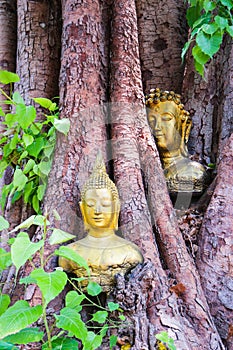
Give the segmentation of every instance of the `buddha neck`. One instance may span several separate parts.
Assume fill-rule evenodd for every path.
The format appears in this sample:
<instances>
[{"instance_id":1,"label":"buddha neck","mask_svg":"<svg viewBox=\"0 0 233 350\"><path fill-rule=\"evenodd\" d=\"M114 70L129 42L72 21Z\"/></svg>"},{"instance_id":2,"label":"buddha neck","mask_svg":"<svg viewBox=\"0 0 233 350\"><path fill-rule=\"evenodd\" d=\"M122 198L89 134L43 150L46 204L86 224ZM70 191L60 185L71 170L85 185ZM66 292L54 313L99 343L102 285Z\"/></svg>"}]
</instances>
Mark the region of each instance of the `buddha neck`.
<instances>
[{"instance_id":1,"label":"buddha neck","mask_svg":"<svg viewBox=\"0 0 233 350\"><path fill-rule=\"evenodd\" d=\"M169 167L173 164L180 160L180 159L184 157L181 155L180 148L179 150L173 151L168 151L160 153L161 160L163 168L165 169Z\"/></svg>"},{"instance_id":2,"label":"buddha neck","mask_svg":"<svg viewBox=\"0 0 233 350\"><path fill-rule=\"evenodd\" d=\"M89 228L88 233L89 236L97 238L105 238L113 236L115 233L116 232L112 229L97 229Z\"/></svg>"}]
</instances>

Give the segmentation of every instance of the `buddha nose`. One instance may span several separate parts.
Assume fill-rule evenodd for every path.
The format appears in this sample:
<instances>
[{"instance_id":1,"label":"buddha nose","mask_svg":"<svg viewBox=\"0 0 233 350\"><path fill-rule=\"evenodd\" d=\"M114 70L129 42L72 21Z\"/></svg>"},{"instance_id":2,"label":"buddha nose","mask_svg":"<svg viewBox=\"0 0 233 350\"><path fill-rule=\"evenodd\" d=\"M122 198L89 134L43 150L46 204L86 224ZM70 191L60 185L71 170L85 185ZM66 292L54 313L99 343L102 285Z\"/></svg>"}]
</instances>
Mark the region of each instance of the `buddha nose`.
<instances>
[{"instance_id":1,"label":"buddha nose","mask_svg":"<svg viewBox=\"0 0 233 350\"><path fill-rule=\"evenodd\" d=\"M100 214L101 212L101 207L100 203L96 203L95 208L95 214Z\"/></svg>"},{"instance_id":2,"label":"buddha nose","mask_svg":"<svg viewBox=\"0 0 233 350\"><path fill-rule=\"evenodd\" d=\"M161 130L161 118L158 117L154 119L154 129L157 130Z\"/></svg>"}]
</instances>

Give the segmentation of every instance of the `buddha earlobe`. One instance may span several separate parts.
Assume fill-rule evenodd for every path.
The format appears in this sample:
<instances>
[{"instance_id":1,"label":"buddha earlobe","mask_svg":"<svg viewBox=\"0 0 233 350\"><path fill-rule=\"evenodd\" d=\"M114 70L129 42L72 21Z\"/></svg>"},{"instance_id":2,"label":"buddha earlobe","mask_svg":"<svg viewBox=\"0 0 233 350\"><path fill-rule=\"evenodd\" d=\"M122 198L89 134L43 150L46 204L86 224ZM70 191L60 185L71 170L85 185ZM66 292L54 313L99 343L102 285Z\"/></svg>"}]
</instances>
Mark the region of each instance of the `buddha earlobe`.
<instances>
[{"instance_id":1,"label":"buddha earlobe","mask_svg":"<svg viewBox=\"0 0 233 350\"><path fill-rule=\"evenodd\" d=\"M81 200L79 203L79 204L82 216L83 217L84 227L84 228L87 232L89 228L89 226L87 222L84 208L84 204Z\"/></svg>"}]
</instances>

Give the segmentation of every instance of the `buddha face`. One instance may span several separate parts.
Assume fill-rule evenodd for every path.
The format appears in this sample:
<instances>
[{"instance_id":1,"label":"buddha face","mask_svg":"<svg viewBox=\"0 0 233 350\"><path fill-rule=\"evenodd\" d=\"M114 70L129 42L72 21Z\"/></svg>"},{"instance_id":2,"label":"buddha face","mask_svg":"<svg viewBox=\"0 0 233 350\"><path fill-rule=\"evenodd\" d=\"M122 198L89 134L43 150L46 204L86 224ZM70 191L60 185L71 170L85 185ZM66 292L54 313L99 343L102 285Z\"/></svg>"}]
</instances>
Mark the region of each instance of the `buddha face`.
<instances>
[{"instance_id":1,"label":"buddha face","mask_svg":"<svg viewBox=\"0 0 233 350\"><path fill-rule=\"evenodd\" d=\"M118 204L113 199L112 194L110 190L106 188L99 188L101 189L95 188L97 189L90 189L86 191L84 200L80 204L81 209L83 216L84 222L87 229L91 228L95 230L102 229L117 229L117 223L119 211Z\"/></svg>"},{"instance_id":2,"label":"buddha face","mask_svg":"<svg viewBox=\"0 0 233 350\"><path fill-rule=\"evenodd\" d=\"M169 101L167 100L154 105L149 109L148 116L148 120L156 141L159 151L163 153L167 151L171 152L179 150L181 145L181 122L179 117L180 111L179 107L177 105L174 101Z\"/></svg>"}]
</instances>

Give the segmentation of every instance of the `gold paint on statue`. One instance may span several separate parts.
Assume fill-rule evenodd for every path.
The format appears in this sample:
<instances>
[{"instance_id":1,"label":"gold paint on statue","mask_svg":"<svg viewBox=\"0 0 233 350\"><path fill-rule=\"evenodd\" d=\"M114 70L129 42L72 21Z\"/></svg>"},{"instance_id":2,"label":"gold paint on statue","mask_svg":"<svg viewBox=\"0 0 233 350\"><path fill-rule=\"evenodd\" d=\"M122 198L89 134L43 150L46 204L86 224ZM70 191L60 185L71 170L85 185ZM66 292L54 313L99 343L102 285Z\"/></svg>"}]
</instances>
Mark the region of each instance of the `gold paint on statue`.
<instances>
[{"instance_id":1,"label":"gold paint on statue","mask_svg":"<svg viewBox=\"0 0 233 350\"><path fill-rule=\"evenodd\" d=\"M146 96L146 101L148 120L157 145L164 170L165 177L167 182L169 192L173 193L182 192L187 192L200 193L204 190L206 179L206 172L204 166L195 161L191 161L188 157L189 157L187 146L192 124L191 118L189 112L185 111L183 105L180 100L180 95L176 94L172 91L162 91L158 89L151 89L150 94Z\"/></svg>"},{"instance_id":2,"label":"gold paint on statue","mask_svg":"<svg viewBox=\"0 0 233 350\"><path fill-rule=\"evenodd\" d=\"M115 281L115 275L119 273L124 274L134 267L139 263L143 263L143 258L139 249L135 244L116 235L115 232L118 228L118 220L120 207L120 203L117 189L115 185L108 176L101 155L98 155L93 172L85 184L81 194L81 199L80 206L84 222L85 229L88 233L86 237L68 245L73 250L86 260L90 269L90 274L91 280L99 283L102 287L103 291L108 292L112 289ZM66 271L72 273L79 277L87 277L86 271L75 263L60 256L59 265ZM84 287L88 282L83 282Z\"/></svg>"}]
</instances>

